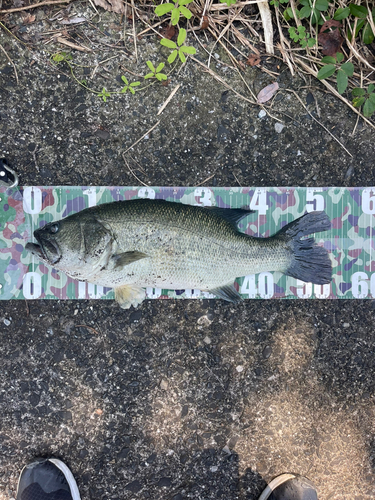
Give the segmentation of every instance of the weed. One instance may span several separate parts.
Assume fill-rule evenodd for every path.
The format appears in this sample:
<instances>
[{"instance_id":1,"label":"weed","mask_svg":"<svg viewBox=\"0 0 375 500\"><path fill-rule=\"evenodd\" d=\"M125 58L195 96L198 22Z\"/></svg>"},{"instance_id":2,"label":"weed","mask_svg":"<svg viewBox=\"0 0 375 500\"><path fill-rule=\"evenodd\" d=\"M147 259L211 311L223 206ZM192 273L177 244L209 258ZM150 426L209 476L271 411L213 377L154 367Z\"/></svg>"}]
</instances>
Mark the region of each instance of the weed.
<instances>
[{"instance_id":1,"label":"weed","mask_svg":"<svg viewBox=\"0 0 375 500\"><path fill-rule=\"evenodd\" d=\"M107 91L104 86L102 90L102 91L97 94L99 96L97 97L102 97L103 101L106 102L108 96L109 97L110 97L112 93Z\"/></svg>"},{"instance_id":2,"label":"weed","mask_svg":"<svg viewBox=\"0 0 375 500\"><path fill-rule=\"evenodd\" d=\"M289 0L271 0L270 5L274 5L279 8L280 4L285 4L289 3Z\"/></svg>"},{"instance_id":3,"label":"weed","mask_svg":"<svg viewBox=\"0 0 375 500\"><path fill-rule=\"evenodd\" d=\"M160 81L167 80L167 75L166 75L162 73L161 72L165 65L164 63L160 63L157 67L155 70L155 68L151 61L147 61L146 63L149 68L151 72L144 76L145 79L154 78L155 78Z\"/></svg>"},{"instance_id":4,"label":"weed","mask_svg":"<svg viewBox=\"0 0 375 500\"><path fill-rule=\"evenodd\" d=\"M130 84L125 76L120 77L125 84L125 86L121 89L121 93L126 93L128 89L132 94L135 94L135 89L133 88L140 85L140 82L138 81L130 83ZM145 77L146 79L146 76Z\"/></svg>"},{"instance_id":5,"label":"weed","mask_svg":"<svg viewBox=\"0 0 375 500\"><path fill-rule=\"evenodd\" d=\"M375 111L375 85L371 83L368 87L367 91L362 88L355 88L352 90L353 100L352 102L354 107L360 108L363 104L363 115L368 119Z\"/></svg>"},{"instance_id":6,"label":"weed","mask_svg":"<svg viewBox=\"0 0 375 500\"><path fill-rule=\"evenodd\" d=\"M229 8L230 6L235 4L236 2L236 0L219 0L221 4L222 3L226 3Z\"/></svg>"},{"instance_id":7,"label":"weed","mask_svg":"<svg viewBox=\"0 0 375 500\"><path fill-rule=\"evenodd\" d=\"M336 77L338 92L342 95L346 89L348 85L348 77L353 76L354 70L354 65L350 62L348 62L341 64L344 58L343 53L336 53L336 57L328 56L323 57L321 61L325 65L318 71L317 78L321 80L328 78L332 76L336 73Z\"/></svg>"},{"instance_id":8,"label":"weed","mask_svg":"<svg viewBox=\"0 0 375 500\"><path fill-rule=\"evenodd\" d=\"M173 52L169 55L168 60L169 64L172 64L178 55L183 64L186 60L185 54L196 54L196 50L193 46L188 46L182 45L185 41L187 33L185 29L181 28L179 32L177 40L177 44L171 40L164 38L160 40L160 44L173 50Z\"/></svg>"},{"instance_id":9,"label":"weed","mask_svg":"<svg viewBox=\"0 0 375 500\"><path fill-rule=\"evenodd\" d=\"M299 19L310 18L312 24L316 24L322 22L321 12L327 11L329 7L329 4L327 0L318 0L314 1L310 0L300 0L300 4L304 6L299 10Z\"/></svg>"},{"instance_id":10,"label":"weed","mask_svg":"<svg viewBox=\"0 0 375 500\"><path fill-rule=\"evenodd\" d=\"M170 3L158 5L155 9L155 14L159 17L168 13L171 12L171 24L176 25L179 21L181 15L182 15L189 20L192 16L191 12L188 8L184 7L192 1L190 0L179 0L174 4Z\"/></svg>"},{"instance_id":11,"label":"weed","mask_svg":"<svg viewBox=\"0 0 375 500\"><path fill-rule=\"evenodd\" d=\"M316 42L314 38L310 38L310 34L306 32L306 28L304 26L300 25L297 29L294 27L290 27L288 31L291 39L295 42L300 44L302 48L305 48L306 46L310 47L315 46Z\"/></svg>"}]
</instances>

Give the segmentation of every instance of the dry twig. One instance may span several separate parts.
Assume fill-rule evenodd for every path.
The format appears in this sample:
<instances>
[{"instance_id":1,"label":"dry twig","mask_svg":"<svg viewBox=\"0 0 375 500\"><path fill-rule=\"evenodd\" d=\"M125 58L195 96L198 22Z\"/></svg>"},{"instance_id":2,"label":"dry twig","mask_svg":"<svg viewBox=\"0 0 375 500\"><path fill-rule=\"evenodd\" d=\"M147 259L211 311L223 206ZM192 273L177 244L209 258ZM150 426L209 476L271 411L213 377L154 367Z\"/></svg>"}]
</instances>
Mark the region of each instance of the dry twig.
<instances>
[{"instance_id":1,"label":"dry twig","mask_svg":"<svg viewBox=\"0 0 375 500\"><path fill-rule=\"evenodd\" d=\"M17 86L19 83L18 76L17 72L16 67L12 60L5 50L1 44L0 43L0 48L4 53L7 58L12 65L15 73L15 77L17 82Z\"/></svg>"},{"instance_id":2,"label":"dry twig","mask_svg":"<svg viewBox=\"0 0 375 500\"><path fill-rule=\"evenodd\" d=\"M74 0L57 0L55 1L51 0L53 1L49 1L39 2L39 3L26 6L9 9L4 9L0 10L0 14L4 14L28 10L40 7L46 5L53 5L65 3L69 3Z\"/></svg>"}]
</instances>

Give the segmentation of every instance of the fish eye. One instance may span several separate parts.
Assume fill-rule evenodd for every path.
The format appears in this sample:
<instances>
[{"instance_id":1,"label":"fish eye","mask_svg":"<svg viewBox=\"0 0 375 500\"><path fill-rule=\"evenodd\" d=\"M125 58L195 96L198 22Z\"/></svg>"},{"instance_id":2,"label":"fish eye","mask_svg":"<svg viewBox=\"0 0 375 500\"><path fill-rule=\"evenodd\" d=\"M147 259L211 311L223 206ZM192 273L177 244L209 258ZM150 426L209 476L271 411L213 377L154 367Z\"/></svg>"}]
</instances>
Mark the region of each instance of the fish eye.
<instances>
[{"instance_id":1,"label":"fish eye","mask_svg":"<svg viewBox=\"0 0 375 500\"><path fill-rule=\"evenodd\" d=\"M50 225L49 231L54 234L56 234L59 230L59 224L57 223Z\"/></svg>"}]
</instances>

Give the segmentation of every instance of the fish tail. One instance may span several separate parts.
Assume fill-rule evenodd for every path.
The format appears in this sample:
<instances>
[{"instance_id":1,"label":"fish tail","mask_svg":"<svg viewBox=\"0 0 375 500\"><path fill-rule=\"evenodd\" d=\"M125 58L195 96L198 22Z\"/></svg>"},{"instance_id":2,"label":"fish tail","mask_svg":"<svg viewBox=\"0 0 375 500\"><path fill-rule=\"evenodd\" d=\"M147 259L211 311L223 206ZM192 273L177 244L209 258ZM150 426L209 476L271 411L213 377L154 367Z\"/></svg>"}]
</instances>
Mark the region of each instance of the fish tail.
<instances>
[{"instance_id":1,"label":"fish tail","mask_svg":"<svg viewBox=\"0 0 375 500\"><path fill-rule=\"evenodd\" d=\"M329 219L325 212L321 211L307 213L285 226L274 236L277 238L286 241L292 252L292 259L291 263L284 273L299 280L316 284L327 284L331 282L332 276L332 265L327 250L317 245L313 237L301 239L303 237L314 233L328 230L332 227Z\"/></svg>"}]
</instances>

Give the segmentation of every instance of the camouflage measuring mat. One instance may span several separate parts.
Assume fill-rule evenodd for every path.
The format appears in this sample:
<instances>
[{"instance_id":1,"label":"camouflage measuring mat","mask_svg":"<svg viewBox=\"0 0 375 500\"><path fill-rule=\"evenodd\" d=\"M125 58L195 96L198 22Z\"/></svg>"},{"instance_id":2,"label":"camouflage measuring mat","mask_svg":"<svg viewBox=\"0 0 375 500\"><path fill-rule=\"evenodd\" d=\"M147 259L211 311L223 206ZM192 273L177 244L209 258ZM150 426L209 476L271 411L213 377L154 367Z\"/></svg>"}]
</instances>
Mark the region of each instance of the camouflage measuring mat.
<instances>
[{"instance_id":1,"label":"camouflage measuring mat","mask_svg":"<svg viewBox=\"0 0 375 500\"><path fill-rule=\"evenodd\" d=\"M255 211L239 224L240 230L254 236L265 237L271 236L285 225L307 212L324 209L331 221L332 230L315 234L315 240L329 251L333 269L333 279L329 285L317 285L307 284L278 272L266 272L237 279L238 289L243 298L375 298L375 248L374 244L375 224L375 188L250 188L112 187L63 187L44 187L0 188L0 299L80 299L97 298L114 299L114 294L111 289L75 281L64 274L46 266L24 249L26 243L33 240L33 231L49 222L60 219L88 207L107 202L140 198L158 198L193 205L219 206L225 208L248 208ZM214 297L210 294L196 290L163 290L155 288L147 288L147 298L179 298Z\"/></svg>"}]
</instances>

